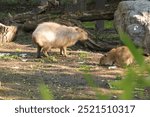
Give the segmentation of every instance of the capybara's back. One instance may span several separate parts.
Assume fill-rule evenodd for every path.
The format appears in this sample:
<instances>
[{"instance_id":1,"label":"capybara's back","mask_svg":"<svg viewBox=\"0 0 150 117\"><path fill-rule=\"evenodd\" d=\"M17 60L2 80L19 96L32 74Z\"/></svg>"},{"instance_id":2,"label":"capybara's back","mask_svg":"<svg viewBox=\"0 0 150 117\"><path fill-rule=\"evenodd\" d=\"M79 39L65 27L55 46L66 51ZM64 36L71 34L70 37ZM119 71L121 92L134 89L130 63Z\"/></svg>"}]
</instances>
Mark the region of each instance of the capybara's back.
<instances>
[{"instance_id":1,"label":"capybara's back","mask_svg":"<svg viewBox=\"0 0 150 117\"><path fill-rule=\"evenodd\" d=\"M100 65L115 65L120 66L129 65L133 63L134 61L134 59L131 53L127 47L125 46L120 46L122 47L115 48L111 50L103 56L100 58Z\"/></svg>"},{"instance_id":2,"label":"capybara's back","mask_svg":"<svg viewBox=\"0 0 150 117\"><path fill-rule=\"evenodd\" d=\"M34 43L37 44L37 57L40 57L40 54L41 48L45 56L48 56L47 52L53 48L60 48L60 53L65 56L66 56L66 48L73 45L79 40L87 40L88 38L88 34L82 29L78 27L71 27L52 22L45 22L43 23L38 25L34 32L33 31L32 38Z\"/></svg>"}]
</instances>

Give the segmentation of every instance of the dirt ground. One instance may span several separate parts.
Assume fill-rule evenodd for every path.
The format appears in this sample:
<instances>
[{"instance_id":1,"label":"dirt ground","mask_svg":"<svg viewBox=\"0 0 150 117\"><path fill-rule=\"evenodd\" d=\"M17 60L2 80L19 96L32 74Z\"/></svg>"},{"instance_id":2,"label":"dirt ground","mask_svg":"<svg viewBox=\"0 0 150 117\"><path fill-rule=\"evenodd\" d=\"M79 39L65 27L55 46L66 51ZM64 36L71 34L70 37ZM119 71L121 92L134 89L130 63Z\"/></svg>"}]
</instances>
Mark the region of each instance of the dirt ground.
<instances>
[{"instance_id":1,"label":"dirt ground","mask_svg":"<svg viewBox=\"0 0 150 117\"><path fill-rule=\"evenodd\" d=\"M15 41L10 43L5 44L1 44L0 49L0 99L9 99L13 100L20 99L42 99L39 90L39 86L43 80L47 87L51 90L54 96L54 99L97 99L96 92L98 92L101 94L106 94L111 95L111 99L116 99L118 94L120 94L120 91L112 90L109 84L110 80L115 80L118 76L122 75L125 70L120 68L114 69L108 69L107 67L99 66L99 58L103 55L99 52L95 53L89 51L85 51L80 49L72 49L68 48L69 57L63 57L59 55L59 50L57 49L52 50L49 58L45 58L37 59L36 56L36 49L33 45L31 41L31 34L27 34L22 37L20 34ZM95 89L90 86L85 78L85 74L91 74L89 75L93 80L96 87ZM88 68L88 71L85 73L84 69Z\"/></svg>"}]
</instances>

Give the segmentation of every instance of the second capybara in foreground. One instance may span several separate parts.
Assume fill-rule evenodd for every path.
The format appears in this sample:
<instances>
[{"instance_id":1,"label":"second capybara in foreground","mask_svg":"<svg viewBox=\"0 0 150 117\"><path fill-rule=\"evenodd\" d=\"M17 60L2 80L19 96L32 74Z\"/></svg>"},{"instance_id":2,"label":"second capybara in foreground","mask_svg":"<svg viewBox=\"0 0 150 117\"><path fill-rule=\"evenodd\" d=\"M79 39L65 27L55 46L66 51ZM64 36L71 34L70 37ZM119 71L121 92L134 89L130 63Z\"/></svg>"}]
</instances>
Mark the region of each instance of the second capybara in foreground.
<instances>
[{"instance_id":1,"label":"second capybara in foreground","mask_svg":"<svg viewBox=\"0 0 150 117\"><path fill-rule=\"evenodd\" d=\"M119 67L127 66L133 63L134 61L134 59L129 49L125 46L121 46L121 47L114 48L107 53L103 56L100 58L100 65L112 65L121 66Z\"/></svg>"},{"instance_id":2,"label":"second capybara in foreground","mask_svg":"<svg viewBox=\"0 0 150 117\"><path fill-rule=\"evenodd\" d=\"M40 24L39 24L35 30L32 35L32 39L33 41L37 46L37 56L38 58L42 56L41 55L40 52L42 51L45 56L48 56L48 51L52 50L50 49L53 48L60 48L60 54L67 57L66 48L73 45L79 40L81 41L89 39L88 38L88 33L86 32L82 29L78 27L75 27L67 26L52 22L45 22Z\"/></svg>"}]
</instances>

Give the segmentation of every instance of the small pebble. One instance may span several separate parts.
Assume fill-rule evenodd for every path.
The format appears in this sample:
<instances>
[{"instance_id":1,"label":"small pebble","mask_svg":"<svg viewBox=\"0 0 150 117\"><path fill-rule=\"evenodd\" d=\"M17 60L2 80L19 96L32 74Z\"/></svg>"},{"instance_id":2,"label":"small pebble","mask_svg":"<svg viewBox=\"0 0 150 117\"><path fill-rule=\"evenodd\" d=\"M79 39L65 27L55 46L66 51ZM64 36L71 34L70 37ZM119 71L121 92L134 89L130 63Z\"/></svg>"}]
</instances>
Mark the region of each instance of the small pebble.
<instances>
[{"instance_id":1,"label":"small pebble","mask_svg":"<svg viewBox=\"0 0 150 117\"><path fill-rule=\"evenodd\" d=\"M20 54L21 57L26 57L27 55L25 52L24 54Z\"/></svg>"},{"instance_id":2,"label":"small pebble","mask_svg":"<svg viewBox=\"0 0 150 117\"><path fill-rule=\"evenodd\" d=\"M117 66L109 66L108 69L117 69Z\"/></svg>"},{"instance_id":3,"label":"small pebble","mask_svg":"<svg viewBox=\"0 0 150 117\"><path fill-rule=\"evenodd\" d=\"M27 62L28 59L21 59L21 61L26 62Z\"/></svg>"}]
</instances>

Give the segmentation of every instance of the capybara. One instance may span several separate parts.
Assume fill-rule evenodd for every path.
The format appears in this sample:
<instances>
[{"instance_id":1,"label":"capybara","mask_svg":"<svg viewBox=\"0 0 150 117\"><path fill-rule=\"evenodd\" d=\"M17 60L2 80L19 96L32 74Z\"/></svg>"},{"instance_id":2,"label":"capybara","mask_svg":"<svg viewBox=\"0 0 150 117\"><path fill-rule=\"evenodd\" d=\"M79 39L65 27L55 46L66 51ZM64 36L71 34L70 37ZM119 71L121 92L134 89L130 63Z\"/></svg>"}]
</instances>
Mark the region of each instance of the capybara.
<instances>
[{"instance_id":1,"label":"capybara","mask_svg":"<svg viewBox=\"0 0 150 117\"><path fill-rule=\"evenodd\" d=\"M127 66L133 63L134 61L134 59L131 53L127 47L125 46L120 46L122 47L118 47L111 50L103 56L100 58L100 65L115 65L120 67Z\"/></svg>"},{"instance_id":2,"label":"capybara","mask_svg":"<svg viewBox=\"0 0 150 117\"><path fill-rule=\"evenodd\" d=\"M50 49L53 48L60 48L60 54L64 56L67 56L66 52L66 48L73 45L79 40L81 41L89 39L88 38L88 33L86 32L82 29L78 27L73 27L67 26L52 22L45 22L40 24L39 24L35 30L32 35L32 39L33 41L37 46L37 56L38 58L41 57L40 53L42 49L42 51L45 56L48 56L48 51L52 50Z\"/></svg>"}]
</instances>

